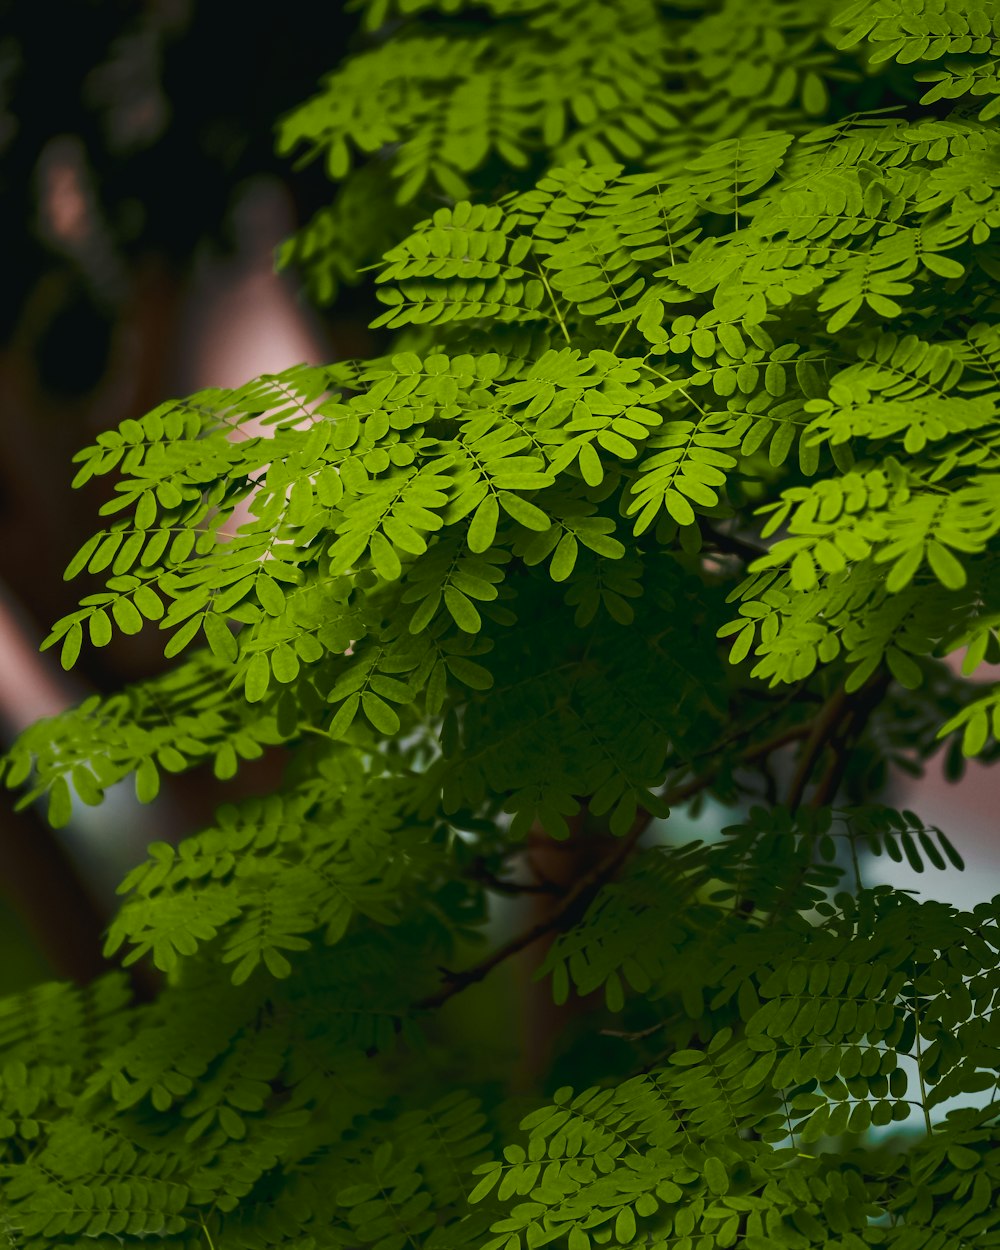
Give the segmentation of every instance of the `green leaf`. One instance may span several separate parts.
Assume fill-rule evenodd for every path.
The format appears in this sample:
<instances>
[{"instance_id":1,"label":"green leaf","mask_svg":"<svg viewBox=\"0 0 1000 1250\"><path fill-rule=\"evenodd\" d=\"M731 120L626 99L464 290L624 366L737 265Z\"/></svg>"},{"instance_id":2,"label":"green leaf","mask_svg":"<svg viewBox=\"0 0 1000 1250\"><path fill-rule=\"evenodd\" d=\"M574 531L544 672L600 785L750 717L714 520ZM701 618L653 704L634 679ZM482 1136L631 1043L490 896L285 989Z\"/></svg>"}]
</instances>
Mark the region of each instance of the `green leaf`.
<instances>
[{"instance_id":1,"label":"green leaf","mask_svg":"<svg viewBox=\"0 0 1000 1250\"><path fill-rule=\"evenodd\" d=\"M637 453L637 449L632 443L612 430L605 429L598 432L597 440L602 447L618 457L628 460L634 458Z\"/></svg>"},{"instance_id":2,"label":"green leaf","mask_svg":"<svg viewBox=\"0 0 1000 1250\"><path fill-rule=\"evenodd\" d=\"M965 270L961 264L949 257L927 252L922 252L920 258L923 265L936 275L949 279L960 278L964 276Z\"/></svg>"},{"instance_id":3,"label":"green leaf","mask_svg":"<svg viewBox=\"0 0 1000 1250\"><path fill-rule=\"evenodd\" d=\"M938 841L950 863L959 871L964 871L965 865L964 860L951 842L941 830L935 828L935 831Z\"/></svg>"},{"instance_id":4,"label":"green leaf","mask_svg":"<svg viewBox=\"0 0 1000 1250\"><path fill-rule=\"evenodd\" d=\"M467 538L469 549L475 553L485 552L491 547L495 539L499 515L499 505L495 494L489 493L476 510L469 528Z\"/></svg>"},{"instance_id":5,"label":"green leaf","mask_svg":"<svg viewBox=\"0 0 1000 1250\"><path fill-rule=\"evenodd\" d=\"M141 533L134 533L127 538L119 550L112 564L112 572L116 577L128 572L133 568L145 544L145 535Z\"/></svg>"},{"instance_id":6,"label":"green leaf","mask_svg":"<svg viewBox=\"0 0 1000 1250\"><path fill-rule=\"evenodd\" d=\"M255 593L261 605L268 614L275 617L283 615L286 605L285 595L278 583L267 573L262 572L257 575L255 586Z\"/></svg>"},{"instance_id":7,"label":"green leaf","mask_svg":"<svg viewBox=\"0 0 1000 1250\"><path fill-rule=\"evenodd\" d=\"M907 689L918 689L922 683L923 679L922 671L919 666L909 655L895 647L889 647L886 652L886 660L889 668L895 678Z\"/></svg>"},{"instance_id":8,"label":"green leaf","mask_svg":"<svg viewBox=\"0 0 1000 1250\"><path fill-rule=\"evenodd\" d=\"M187 760L175 746L161 746L156 755L156 762L170 773L183 773L187 766Z\"/></svg>"},{"instance_id":9,"label":"green leaf","mask_svg":"<svg viewBox=\"0 0 1000 1250\"><path fill-rule=\"evenodd\" d=\"M604 472L600 457L592 443L586 442L581 446L578 456L579 467L584 480L589 486L597 487L604 481Z\"/></svg>"},{"instance_id":10,"label":"green leaf","mask_svg":"<svg viewBox=\"0 0 1000 1250\"><path fill-rule=\"evenodd\" d=\"M111 641L112 633L111 621L106 611L102 608L98 608L93 612L88 621L89 635L92 645L96 647L103 647Z\"/></svg>"},{"instance_id":11,"label":"green leaf","mask_svg":"<svg viewBox=\"0 0 1000 1250\"><path fill-rule=\"evenodd\" d=\"M440 591L436 591L425 598L418 604L409 623L408 629L411 634L419 634L425 630L435 615L440 605L442 596Z\"/></svg>"},{"instance_id":12,"label":"green leaf","mask_svg":"<svg viewBox=\"0 0 1000 1250\"><path fill-rule=\"evenodd\" d=\"M78 659L82 645L83 634L82 625L77 621L70 628L64 636L60 658L61 666L65 671L71 669Z\"/></svg>"},{"instance_id":13,"label":"green leaf","mask_svg":"<svg viewBox=\"0 0 1000 1250\"><path fill-rule=\"evenodd\" d=\"M265 946L262 952L263 962L268 971L277 979L285 979L292 974L292 965L275 947ZM237 1135L230 1132L231 1137ZM238 1134L242 1136L245 1132L245 1128L243 1133ZM242 1121L239 1122L242 1128Z\"/></svg>"},{"instance_id":14,"label":"green leaf","mask_svg":"<svg viewBox=\"0 0 1000 1250\"><path fill-rule=\"evenodd\" d=\"M670 489L664 493L664 506L671 517L680 525L689 525L695 522L695 514L686 498L677 491Z\"/></svg>"},{"instance_id":15,"label":"green leaf","mask_svg":"<svg viewBox=\"0 0 1000 1250\"><path fill-rule=\"evenodd\" d=\"M740 631L730 649L729 660L731 664L738 664L748 655L755 638L756 628L753 622L748 622Z\"/></svg>"},{"instance_id":16,"label":"green leaf","mask_svg":"<svg viewBox=\"0 0 1000 1250\"><path fill-rule=\"evenodd\" d=\"M922 546L916 546L905 552L893 565L886 578L886 589L892 593L896 593L908 585L916 574L923 561L924 553Z\"/></svg>"},{"instance_id":17,"label":"green leaf","mask_svg":"<svg viewBox=\"0 0 1000 1250\"><path fill-rule=\"evenodd\" d=\"M961 589L966 583L966 574L963 567L950 550L935 540L930 540L927 545L926 553L929 565L941 584L948 589L955 590Z\"/></svg>"},{"instance_id":18,"label":"green leaf","mask_svg":"<svg viewBox=\"0 0 1000 1250\"><path fill-rule=\"evenodd\" d=\"M373 726L382 733L391 736L398 732L400 725L399 717L389 704L377 695L367 690L361 696L361 705L366 716Z\"/></svg>"},{"instance_id":19,"label":"green leaf","mask_svg":"<svg viewBox=\"0 0 1000 1250\"><path fill-rule=\"evenodd\" d=\"M50 788L47 814L49 823L55 829L63 828L69 824L72 815L72 798L69 784L65 776L60 774L53 781Z\"/></svg>"},{"instance_id":20,"label":"green leaf","mask_svg":"<svg viewBox=\"0 0 1000 1250\"><path fill-rule=\"evenodd\" d=\"M346 535L338 539L329 549L331 575L336 575L345 572L359 561L368 546L369 538L368 533L362 532Z\"/></svg>"},{"instance_id":21,"label":"green leaf","mask_svg":"<svg viewBox=\"0 0 1000 1250\"><path fill-rule=\"evenodd\" d=\"M62 577L66 581L71 580L80 574L87 565L93 555L104 539L104 532L99 532L91 537L79 550L67 566Z\"/></svg>"},{"instance_id":22,"label":"green leaf","mask_svg":"<svg viewBox=\"0 0 1000 1250\"><path fill-rule=\"evenodd\" d=\"M701 1064L705 1057L703 1053L697 1050L687 1049L681 1049L670 1054L670 1063L681 1066L691 1066Z\"/></svg>"},{"instance_id":23,"label":"green leaf","mask_svg":"<svg viewBox=\"0 0 1000 1250\"><path fill-rule=\"evenodd\" d=\"M968 720L966 724L962 742L963 754L969 757L978 755L982 750L987 740L989 733L989 723L986 713L983 709L978 709Z\"/></svg>"},{"instance_id":24,"label":"green leaf","mask_svg":"<svg viewBox=\"0 0 1000 1250\"><path fill-rule=\"evenodd\" d=\"M189 644L198 632L202 625L202 619L196 614L190 617L171 637L164 648L164 656L169 659L178 654Z\"/></svg>"},{"instance_id":25,"label":"green leaf","mask_svg":"<svg viewBox=\"0 0 1000 1250\"><path fill-rule=\"evenodd\" d=\"M270 669L267 655L259 651L250 660L245 673L245 699L251 704L259 702L266 696L270 681Z\"/></svg>"},{"instance_id":26,"label":"green leaf","mask_svg":"<svg viewBox=\"0 0 1000 1250\"><path fill-rule=\"evenodd\" d=\"M636 1225L634 1213L631 1207L623 1206L616 1217L614 1235L617 1243L621 1246L628 1246L634 1241L636 1234Z\"/></svg>"},{"instance_id":27,"label":"green leaf","mask_svg":"<svg viewBox=\"0 0 1000 1250\"><path fill-rule=\"evenodd\" d=\"M232 984L238 986L243 984L247 981L258 966L259 959L255 950L247 955L238 962L231 975Z\"/></svg>"},{"instance_id":28,"label":"green leaf","mask_svg":"<svg viewBox=\"0 0 1000 1250\"><path fill-rule=\"evenodd\" d=\"M541 532L548 530L551 524L550 519L535 505L507 491L500 491L498 495L499 503L503 508L515 521L529 529Z\"/></svg>"},{"instance_id":29,"label":"green leaf","mask_svg":"<svg viewBox=\"0 0 1000 1250\"><path fill-rule=\"evenodd\" d=\"M714 1195L722 1195L728 1192L730 1187L729 1177L725 1166L719 1158L710 1155L705 1161L704 1176L709 1189Z\"/></svg>"},{"instance_id":30,"label":"green leaf","mask_svg":"<svg viewBox=\"0 0 1000 1250\"><path fill-rule=\"evenodd\" d=\"M485 1171L485 1174L468 1195L467 1201L471 1204L476 1204L488 1196L496 1186L503 1173L501 1164L489 1164L476 1169L476 1173ZM337 1201L342 1201L339 1196Z\"/></svg>"},{"instance_id":31,"label":"green leaf","mask_svg":"<svg viewBox=\"0 0 1000 1250\"><path fill-rule=\"evenodd\" d=\"M147 757L141 760L135 775L135 793L139 802L145 804L152 802L158 796L160 785L159 773L154 762L151 758Z\"/></svg>"},{"instance_id":32,"label":"green leaf","mask_svg":"<svg viewBox=\"0 0 1000 1250\"><path fill-rule=\"evenodd\" d=\"M223 617L213 612L207 612L202 623L206 639L213 654L220 660L234 662L238 656L238 643Z\"/></svg>"},{"instance_id":33,"label":"green leaf","mask_svg":"<svg viewBox=\"0 0 1000 1250\"><path fill-rule=\"evenodd\" d=\"M163 604L153 588L147 584L142 584L135 589L132 594L133 602L147 620L161 620L164 614Z\"/></svg>"},{"instance_id":34,"label":"green leaf","mask_svg":"<svg viewBox=\"0 0 1000 1250\"><path fill-rule=\"evenodd\" d=\"M337 1204L344 1207L351 1207L370 1202L381 1195L382 1191L380 1186L369 1184L360 1184L346 1187L338 1191L335 1198ZM496 1166L499 1175L499 1165L491 1165Z\"/></svg>"},{"instance_id":35,"label":"green leaf","mask_svg":"<svg viewBox=\"0 0 1000 1250\"><path fill-rule=\"evenodd\" d=\"M270 661L271 670L276 681L282 684L288 684L295 681L300 671L300 661L295 651L287 642L281 642L271 654Z\"/></svg>"},{"instance_id":36,"label":"green leaf","mask_svg":"<svg viewBox=\"0 0 1000 1250\"><path fill-rule=\"evenodd\" d=\"M771 396L780 397L785 393L786 381L784 366L778 362L772 361L767 364L765 371L765 389Z\"/></svg>"},{"instance_id":37,"label":"green leaf","mask_svg":"<svg viewBox=\"0 0 1000 1250\"><path fill-rule=\"evenodd\" d=\"M348 696L342 703L329 726L328 733L332 739L338 740L344 737L354 720L360 707L360 693L355 693Z\"/></svg>"},{"instance_id":38,"label":"green leaf","mask_svg":"<svg viewBox=\"0 0 1000 1250\"><path fill-rule=\"evenodd\" d=\"M370 681L370 687L374 692L387 699L403 704L411 702L414 697L414 692L411 687L397 680L382 674L375 674Z\"/></svg>"},{"instance_id":39,"label":"green leaf","mask_svg":"<svg viewBox=\"0 0 1000 1250\"><path fill-rule=\"evenodd\" d=\"M119 597L112 603L112 614L120 630L127 635L132 635L140 633L144 624L143 619L131 601L123 597Z\"/></svg>"},{"instance_id":40,"label":"green leaf","mask_svg":"<svg viewBox=\"0 0 1000 1250\"><path fill-rule=\"evenodd\" d=\"M576 538L570 533L565 533L559 542L552 557L549 570L553 581L560 582L567 580L573 572L578 554L578 546Z\"/></svg>"},{"instance_id":41,"label":"green leaf","mask_svg":"<svg viewBox=\"0 0 1000 1250\"><path fill-rule=\"evenodd\" d=\"M803 107L806 113L817 116L821 115L826 111L828 103L828 97L825 85L820 76L813 71L809 71L803 76L802 93L802 99Z\"/></svg>"},{"instance_id":42,"label":"green leaf","mask_svg":"<svg viewBox=\"0 0 1000 1250\"><path fill-rule=\"evenodd\" d=\"M157 514L157 503L155 495L152 491L147 490L140 495L134 517L137 528L141 530L149 530L155 522Z\"/></svg>"},{"instance_id":43,"label":"green leaf","mask_svg":"<svg viewBox=\"0 0 1000 1250\"><path fill-rule=\"evenodd\" d=\"M486 690L491 688L493 684L493 678L487 669L465 658L456 656L447 656L446 661L448 669L464 684L475 690Z\"/></svg>"},{"instance_id":44,"label":"green leaf","mask_svg":"<svg viewBox=\"0 0 1000 1250\"><path fill-rule=\"evenodd\" d=\"M616 1013L623 1010L625 1003L624 991L620 977L614 971L605 983L605 1000L608 1010Z\"/></svg>"},{"instance_id":45,"label":"green leaf","mask_svg":"<svg viewBox=\"0 0 1000 1250\"><path fill-rule=\"evenodd\" d=\"M790 568L790 575L793 587L800 591L810 591L818 584L817 572L815 563L810 552L801 549L793 558Z\"/></svg>"},{"instance_id":46,"label":"green leaf","mask_svg":"<svg viewBox=\"0 0 1000 1250\"><path fill-rule=\"evenodd\" d=\"M446 608L459 628L469 633L476 633L481 629L482 621L479 613L469 597L453 586L447 586L444 591L444 600Z\"/></svg>"},{"instance_id":47,"label":"green leaf","mask_svg":"<svg viewBox=\"0 0 1000 1250\"><path fill-rule=\"evenodd\" d=\"M95 573L105 570L111 563L125 537L123 532L119 530L110 533L104 536L87 566L88 572Z\"/></svg>"},{"instance_id":48,"label":"green leaf","mask_svg":"<svg viewBox=\"0 0 1000 1250\"><path fill-rule=\"evenodd\" d=\"M216 752L213 761L213 773L219 780L228 780L237 775L239 764L235 749L231 743L225 741Z\"/></svg>"},{"instance_id":49,"label":"green leaf","mask_svg":"<svg viewBox=\"0 0 1000 1250\"><path fill-rule=\"evenodd\" d=\"M377 572L385 581L394 581L400 577L402 570L401 562L393 547L380 532L375 532L372 537L370 547L371 558Z\"/></svg>"},{"instance_id":50,"label":"green leaf","mask_svg":"<svg viewBox=\"0 0 1000 1250\"><path fill-rule=\"evenodd\" d=\"M863 304L861 296L851 299L840 307L828 320L826 324L826 332L831 335L836 334L851 322L860 310Z\"/></svg>"}]
</instances>

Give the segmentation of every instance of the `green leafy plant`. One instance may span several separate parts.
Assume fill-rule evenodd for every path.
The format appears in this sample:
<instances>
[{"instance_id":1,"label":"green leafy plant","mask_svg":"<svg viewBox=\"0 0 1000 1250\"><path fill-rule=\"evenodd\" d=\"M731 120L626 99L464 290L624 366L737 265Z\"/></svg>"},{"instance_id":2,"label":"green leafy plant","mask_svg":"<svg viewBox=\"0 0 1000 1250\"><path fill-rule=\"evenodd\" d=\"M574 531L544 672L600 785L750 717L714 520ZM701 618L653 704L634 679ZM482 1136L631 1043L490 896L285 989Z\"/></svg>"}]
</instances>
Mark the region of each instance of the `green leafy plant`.
<instances>
[{"instance_id":1,"label":"green leafy plant","mask_svg":"<svg viewBox=\"0 0 1000 1250\"><path fill-rule=\"evenodd\" d=\"M952 762L998 751L1000 693L964 680L1000 654L1000 440L998 436L1000 144L995 127L1000 7L954 0L878 0L839 12L818 0L661 4L648 0L376 0L362 6L371 37L280 130L281 147L324 160L340 186L332 206L285 247L320 299L373 272L387 341L381 357L289 371L164 405L82 450L76 482L117 474L108 520L66 570L105 578L48 636L69 668L82 650L157 621L177 662L165 674L33 726L4 758L5 779L27 805L47 795L53 825L130 775L143 802L155 798L161 775L209 763L223 780L276 743L293 750L277 793L220 807L213 826L175 846L159 842L124 882L106 953L153 960L168 982L154 1003L131 1005L119 970L86 988L47 984L0 1003L0 1179L7 1240L24 1250L87 1245L495 1250L604 1246L670 1250L997 1247L1000 899L967 911L863 880L869 854L936 870L962 861L944 834L880 801L890 763L918 770L946 737ZM527 1092L512 1079L519 1040L499 968L526 950L557 1005L602 992ZM522 880L538 848L565 842L584 864L566 880ZM689 841L684 809L708 795L734 808L712 841ZM536 901L534 923L496 938L493 904L520 891ZM244 502L251 518L224 544L217 532ZM478 993L489 1036L461 1010Z\"/></svg>"}]
</instances>

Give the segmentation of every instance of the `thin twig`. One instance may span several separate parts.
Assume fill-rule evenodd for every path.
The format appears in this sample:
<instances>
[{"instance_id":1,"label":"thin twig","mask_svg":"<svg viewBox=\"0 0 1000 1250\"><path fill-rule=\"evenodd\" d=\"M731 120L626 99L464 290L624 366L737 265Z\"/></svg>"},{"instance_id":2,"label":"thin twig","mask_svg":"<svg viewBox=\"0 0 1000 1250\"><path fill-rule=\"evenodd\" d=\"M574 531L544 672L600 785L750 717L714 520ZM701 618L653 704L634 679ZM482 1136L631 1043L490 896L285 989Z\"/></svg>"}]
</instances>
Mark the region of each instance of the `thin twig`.
<instances>
[{"instance_id":1,"label":"thin twig","mask_svg":"<svg viewBox=\"0 0 1000 1250\"><path fill-rule=\"evenodd\" d=\"M772 753L781 747L812 734L813 721L805 721L778 731L763 741L747 748L738 758L737 763L744 765L751 764L767 758ZM710 786L722 769L721 762L707 769L689 781L674 788L666 797L667 802L675 805L695 796ZM716 749L705 750L701 755L716 754ZM723 741L730 742L738 739L742 734Z\"/></svg>"},{"instance_id":2,"label":"thin twig","mask_svg":"<svg viewBox=\"0 0 1000 1250\"><path fill-rule=\"evenodd\" d=\"M507 959L530 946L547 934L567 928L581 917L604 885L613 878L630 854L653 819L649 811L639 810L631 828L611 854L587 873L567 892L549 915L495 950L481 962L463 971L443 970L446 980L438 990L412 1004L416 1011L436 1008L467 987L482 980L496 967ZM779 747L808 734L811 740L816 734L815 723L806 722L780 730L762 742L750 746L737 758L744 765L764 758ZM722 767L719 763L685 782L671 788L662 796L668 806L675 807L707 789L716 778ZM822 711L816 721L824 717Z\"/></svg>"},{"instance_id":3,"label":"thin twig","mask_svg":"<svg viewBox=\"0 0 1000 1250\"><path fill-rule=\"evenodd\" d=\"M602 1036L614 1037L630 1041L642 1040L660 1031L673 1021L671 1017L660 1021L650 1027L637 1031L628 1031L609 1029L602 1029L598 1032Z\"/></svg>"},{"instance_id":4,"label":"thin twig","mask_svg":"<svg viewBox=\"0 0 1000 1250\"><path fill-rule=\"evenodd\" d=\"M627 858L652 820L652 814L644 810L638 813L631 828L612 853L578 881L547 917L498 948L476 966L460 972L449 972L445 983L439 990L415 1003L413 1008L420 1010L435 1009L471 984L481 981L493 968L549 933L568 927L582 916L604 884L612 878Z\"/></svg>"},{"instance_id":5,"label":"thin twig","mask_svg":"<svg viewBox=\"0 0 1000 1250\"><path fill-rule=\"evenodd\" d=\"M913 990L913 1001L912 1012L914 1020L914 1029L917 1073L921 1096L920 1103L928 1136L933 1135L933 1128L928 1105L928 1095L923 1068L923 1057L920 1032L921 1022L918 1003L919 999L916 983L916 972L914 967Z\"/></svg>"},{"instance_id":6,"label":"thin twig","mask_svg":"<svg viewBox=\"0 0 1000 1250\"><path fill-rule=\"evenodd\" d=\"M567 326L552 289L545 275L540 266L538 267L537 274L549 296L555 313L558 325L567 344L572 346L572 342L568 330Z\"/></svg>"},{"instance_id":7,"label":"thin twig","mask_svg":"<svg viewBox=\"0 0 1000 1250\"><path fill-rule=\"evenodd\" d=\"M818 809L832 802L842 782L852 751L870 716L884 695L889 683L889 675L883 671L870 680L851 701L848 715L834 732L830 740L831 758L825 771L818 782L810 803L813 810Z\"/></svg>"},{"instance_id":8,"label":"thin twig","mask_svg":"<svg viewBox=\"0 0 1000 1250\"><path fill-rule=\"evenodd\" d=\"M805 745L790 791L787 806L794 813L799 806L813 768L827 746L832 750L831 760L817 784L808 807L815 812L833 801L840 786L852 753L870 716L881 700L889 684L889 675L884 671L872 677L860 690L849 694L838 688L817 718L814 731ZM792 899L813 863L811 852L804 860L786 895L786 901ZM780 914L781 906L770 914L767 924L772 925Z\"/></svg>"},{"instance_id":9,"label":"thin twig","mask_svg":"<svg viewBox=\"0 0 1000 1250\"><path fill-rule=\"evenodd\" d=\"M707 748L689 757L688 763L710 756L714 756L727 747L744 740L759 729L776 720L791 703L800 700L799 692L794 692L782 700L776 712L771 708L740 729L734 731ZM807 736L811 730L812 720L806 720L777 731L756 748L751 748L755 753L754 758L769 754L777 748L790 742Z\"/></svg>"},{"instance_id":10,"label":"thin twig","mask_svg":"<svg viewBox=\"0 0 1000 1250\"><path fill-rule=\"evenodd\" d=\"M617 354L618 348L625 337L634 324L635 320L633 317L633 320L625 324L619 336L611 350L613 354Z\"/></svg>"},{"instance_id":11,"label":"thin twig","mask_svg":"<svg viewBox=\"0 0 1000 1250\"><path fill-rule=\"evenodd\" d=\"M512 882L501 879L488 869L482 856L477 856L470 867L469 875L472 879L485 885L496 892L511 895L536 894L560 894L560 886L546 878L534 883Z\"/></svg>"},{"instance_id":12,"label":"thin twig","mask_svg":"<svg viewBox=\"0 0 1000 1250\"><path fill-rule=\"evenodd\" d=\"M848 707L849 696L842 687L838 687L830 697L813 723L812 729L804 745L790 786L786 803L791 812L795 812L801 804L804 793L816 764L823 753Z\"/></svg>"}]
</instances>

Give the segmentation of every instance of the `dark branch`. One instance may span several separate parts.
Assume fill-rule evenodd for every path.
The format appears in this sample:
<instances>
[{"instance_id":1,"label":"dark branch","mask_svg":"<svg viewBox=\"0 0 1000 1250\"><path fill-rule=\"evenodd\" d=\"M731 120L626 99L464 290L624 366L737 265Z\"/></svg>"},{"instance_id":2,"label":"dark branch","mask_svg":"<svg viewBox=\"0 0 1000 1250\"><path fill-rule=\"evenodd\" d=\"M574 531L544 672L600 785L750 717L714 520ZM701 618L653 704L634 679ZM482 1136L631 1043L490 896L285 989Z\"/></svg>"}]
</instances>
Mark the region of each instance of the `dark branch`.
<instances>
[{"instance_id":1,"label":"dark branch","mask_svg":"<svg viewBox=\"0 0 1000 1250\"><path fill-rule=\"evenodd\" d=\"M447 974L449 979L439 990L412 1005L418 1010L436 1008L468 986L482 980L493 968L549 933L568 928L583 915L604 884L610 881L625 861L647 828L652 818L651 813L640 811L631 828L611 854L578 881L548 916L491 953L485 960L465 971Z\"/></svg>"},{"instance_id":2,"label":"dark branch","mask_svg":"<svg viewBox=\"0 0 1000 1250\"><path fill-rule=\"evenodd\" d=\"M699 518L699 526L703 539L709 543L715 550L728 555L734 555L747 562L751 562L766 554L766 549L735 536L713 529L704 518Z\"/></svg>"},{"instance_id":3,"label":"dark branch","mask_svg":"<svg viewBox=\"0 0 1000 1250\"><path fill-rule=\"evenodd\" d=\"M413 1004L414 1009L421 1010L436 1008L467 987L484 979L493 968L550 933L567 929L581 918L602 887L612 879L629 856L652 820L650 812L640 810L630 830L611 854L584 876L567 892L549 915L492 952L487 958L467 970L455 972L443 970L446 981L437 991ZM807 723L786 728L744 751L740 757L742 763L749 763L765 757L780 746L803 736L811 730ZM721 769L718 765L667 791L663 797L669 806L677 806L709 787Z\"/></svg>"},{"instance_id":4,"label":"dark branch","mask_svg":"<svg viewBox=\"0 0 1000 1250\"><path fill-rule=\"evenodd\" d=\"M842 781L853 750L864 729L871 714L881 701L889 685L889 675L883 671L868 682L859 692L852 702L848 713L830 741L831 757L827 767L818 782L809 805L815 809L825 806L833 801Z\"/></svg>"},{"instance_id":5,"label":"dark branch","mask_svg":"<svg viewBox=\"0 0 1000 1250\"><path fill-rule=\"evenodd\" d=\"M860 689L849 694L840 687L835 691L815 720L812 730L803 748L788 794L787 805L793 813L801 806L807 786L819 761L827 750L831 749L831 759L817 784L809 805L814 809L824 806L833 800L844 776L852 751L871 714L884 695L889 683L889 675L883 671L869 679Z\"/></svg>"},{"instance_id":6,"label":"dark branch","mask_svg":"<svg viewBox=\"0 0 1000 1250\"><path fill-rule=\"evenodd\" d=\"M850 696L839 686L827 701L813 723L811 731L802 749L786 800L788 808L794 813L801 805L804 793L815 767L849 708Z\"/></svg>"},{"instance_id":7,"label":"dark branch","mask_svg":"<svg viewBox=\"0 0 1000 1250\"><path fill-rule=\"evenodd\" d=\"M487 868L484 857L478 855L470 866L468 875L474 880L497 892L509 895L538 894L556 895L562 892L556 883L542 878L536 883L515 882L503 880Z\"/></svg>"},{"instance_id":8,"label":"dark branch","mask_svg":"<svg viewBox=\"0 0 1000 1250\"><path fill-rule=\"evenodd\" d=\"M660 1021L653 1025L638 1031L626 1031L610 1029L604 1029L598 1030L601 1036L615 1037L629 1041L642 1040L660 1031L668 1025L674 1022L674 1018L669 1018Z\"/></svg>"}]
</instances>

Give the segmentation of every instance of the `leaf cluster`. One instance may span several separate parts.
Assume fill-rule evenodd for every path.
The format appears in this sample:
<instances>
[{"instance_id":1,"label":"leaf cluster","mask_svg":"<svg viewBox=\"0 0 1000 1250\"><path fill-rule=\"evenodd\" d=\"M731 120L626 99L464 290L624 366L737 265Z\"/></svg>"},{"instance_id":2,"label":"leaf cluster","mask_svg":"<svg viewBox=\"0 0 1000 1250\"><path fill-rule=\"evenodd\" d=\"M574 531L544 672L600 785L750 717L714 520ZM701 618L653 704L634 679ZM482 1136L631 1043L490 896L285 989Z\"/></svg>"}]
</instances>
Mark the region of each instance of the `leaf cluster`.
<instances>
[{"instance_id":1,"label":"leaf cluster","mask_svg":"<svg viewBox=\"0 0 1000 1250\"><path fill-rule=\"evenodd\" d=\"M65 573L89 588L45 640L71 669L84 649L156 625L169 670L29 728L2 760L3 780L60 826L126 778L151 803L163 777L209 763L222 781L278 744L291 760L274 794L221 806L211 826L175 845L157 842L124 882L105 950L126 966L149 957L167 979L155 1003L130 1005L119 971L85 989L48 985L0 1003L0 1214L21 1250L119 1246L529 1250L927 1247L997 1245L998 899L965 911L863 880L871 854L920 870L962 865L946 835L879 801L877 778L899 759L918 769L944 736L967 755L997 753L1000 692L964 681L1000 657L1000 438L997 434L1000 179L993 111L997 6L944 0L883 0L838 14L797 0L721 0L713 5L551 0L379 0L361 5L372 39L279 127L281 148L325 158L339 197L285 249L324 298L372 267L386 349L372 359L298 368L165 404L78 452L76 484L114 474L113 497ZM493 1038L465 1040L448 1000L545 935L538 966L558 1005L600 990L612 1048L590 1047L579 1090L554 1068L525 1109L509 1087L518 1026L503 1003ZM530 836L612 850L566 891L544 879L526 888L553 903L544 920L473 964ZM680 807L707 792L737 809L717 839L686 842ZM844 105L858 82L902 106L857 113Z\"/></svg>"}]
</instances>

